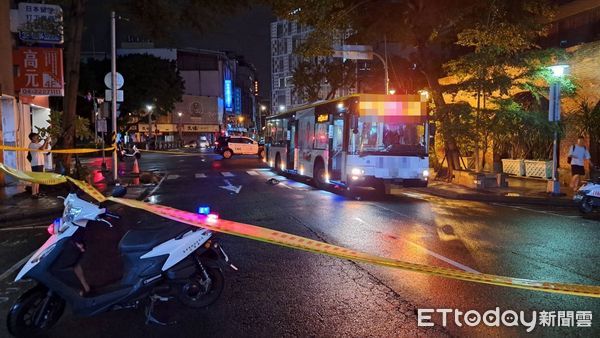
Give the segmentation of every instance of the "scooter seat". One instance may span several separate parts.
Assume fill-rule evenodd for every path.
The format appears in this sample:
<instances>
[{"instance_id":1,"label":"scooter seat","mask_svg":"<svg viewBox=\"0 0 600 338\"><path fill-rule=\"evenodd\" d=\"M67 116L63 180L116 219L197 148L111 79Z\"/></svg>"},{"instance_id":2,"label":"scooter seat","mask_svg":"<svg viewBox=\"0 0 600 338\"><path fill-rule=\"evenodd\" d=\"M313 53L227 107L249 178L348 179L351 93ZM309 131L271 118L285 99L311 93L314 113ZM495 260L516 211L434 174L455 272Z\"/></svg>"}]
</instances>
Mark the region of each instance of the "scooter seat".
<instances>
[{"instance_id":1,"label":"scooter seat","mask_svg":"<svg viewBox=\"0 0 600 338\"><path fill-rule=\"evenodd\" d=\"M121 253L129 252L148 251L159 244L176 237L181 234L187 232L192 228L188 225L179 223L171 223L160 229L156 230L131 230L127 232L120 242L119 246Z\"/></svg>"}]
</instances>

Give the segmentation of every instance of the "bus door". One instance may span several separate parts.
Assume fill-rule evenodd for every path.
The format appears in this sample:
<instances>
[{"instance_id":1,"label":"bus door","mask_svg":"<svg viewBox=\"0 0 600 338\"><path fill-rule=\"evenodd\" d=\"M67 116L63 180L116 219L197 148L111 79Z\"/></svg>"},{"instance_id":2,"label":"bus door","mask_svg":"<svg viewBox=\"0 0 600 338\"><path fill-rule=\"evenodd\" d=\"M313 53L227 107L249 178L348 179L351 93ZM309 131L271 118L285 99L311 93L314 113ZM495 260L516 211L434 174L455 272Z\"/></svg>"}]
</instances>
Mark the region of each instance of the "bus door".
<instances>
[{"instance_id":1,"label":"bus door","mask_svg":"<svg viewBox=\"0 0 600 338\"><path fill-rule=\"evenodd\" d=\"M289 138L287 152L287 159L286 168L291 169L295 169L295 165L294 161L295 155L295 149L297 145L297 121L291 121L288 125Z\"/></svg>"},{"instance_id":2,"label":"bus door","mask_svg":"<svg viewBox=\"0 0 600 338\"><path fill-rule=\"evenodd\" d=\"M330 168L329 167L330 178L333 180L341 180L342 176L343 158L343 142L344 122L343 118L335 118L332 125L329 126L330 147L329 156L330 156L329 160Z\"/></svg>"}]
</instances>

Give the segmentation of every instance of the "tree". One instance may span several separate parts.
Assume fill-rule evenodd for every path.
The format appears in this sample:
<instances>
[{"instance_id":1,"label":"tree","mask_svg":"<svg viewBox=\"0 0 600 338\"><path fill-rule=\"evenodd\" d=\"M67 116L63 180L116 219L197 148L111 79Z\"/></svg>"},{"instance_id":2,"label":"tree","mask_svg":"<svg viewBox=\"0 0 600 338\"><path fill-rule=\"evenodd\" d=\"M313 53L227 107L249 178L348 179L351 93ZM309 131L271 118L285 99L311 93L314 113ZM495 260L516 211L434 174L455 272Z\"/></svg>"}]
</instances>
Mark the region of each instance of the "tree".
<instances>
[{"instance_id":1,"label":"tree","mask_svg":"<svg viewBox=\"0 0 600 338\"><path fill-rule=\"evenodd\" d=\"M106 5L134 22L140 31L155 39L167 39L176 28L185 27L203 32L220 22L220 15L229 15L235 10L248 4L245 0L222 0L218 1L206 0L109 0ZM64 28L65 94L63 102L64 117L63 122L63 132L59 140L59 146L65 148L73 148L75 141L75 126L76 108L79 83L81 46L87 0L49 0L48 3L58 4L63 8L64 16ZM61 159L65 168L69 169L71 164L71 156L67 155ZM108 16L105 20L109 20Z\"/></svg>"},{"instance_id":2,"label":"tree","mask_svg":"<svg viewBox=\"0 0 600 338\"><path fill-rule=\"evenodd\" d=\"M325 0L316 2L309 0L290 2L282 0L272 0L272 4L280 16L309 25L315 29L308 40L314 46L304 49L318 55L331 51L331 32L352 30L355 34L351 37L350 42L367 43L379 41L384 37L389 41L399 42L406 46L412 46L414 51L412 59L427 81L435 107L435 117L441 126L440 130L446 130L442 134L449 166L449 177L451 177L453 168L459 168L458 146L457 141L459 130L448 125L464 114L464 106L447 103L443 95L448 92L437 81L446 76L443 66L457 56L468 52L476 47L469 41L479 42L478 37L484 37L493 42L487 43L492 46L498 45L493 40L493 27L483 25L497 8L501 8L508 13L494 17L496 26L507 26L501 38L515 39L514 46L522 48L533 36L543 33L543 19L551 14L551 8L546 0L536 0L528 1L508 0L500 7L497 0L488 0L475 2L464 0L421 0L387 1L366 0L362 1L341 0ZM525 26L530 27L531 32L523 32ZM487 34L478 33L487 26ZM463 45L457 45L461 33ZM515 36L509 36L507 32L512 32Z\"/></svg>"},{"instance_id":3,"label":"tree","mask_svg":"<svg viewBox=\"0 0 600 338\"><path fill-rule=\"evenodd\" d=\"M338 90L343 89L349 89L355 85L356 79L355 67L354 63L348 60L344 62L340 60L324 58L309 58L300 62L293 72L294 90L294 94L298 96L307 102L312 102L323 99L328 100L334 98ZM329 84L329 90L325 93L321 93L321 88L323 84Z\"/></svg>"},{"instance_id":4,"label":"tree","mask_svg":"<svg viewBox=\"0 0 600 338\"><path fill-rule=\"evenodd\" d=\"M180 102L184 91L184 82L174 62L146 54L132 54L117 58L118 69L125 79L123 88L125 92L124 101L120 106L121 116L131 113L137 114L149 104L154 105L153 113L158 115L165 114L173 110L176 102ZM90 60L81 66L82 82L80 88L82 92L94 91L103 95L104 84L103 79L106 73L110 71L110 60Z\"/></svg>"}]
</instances>

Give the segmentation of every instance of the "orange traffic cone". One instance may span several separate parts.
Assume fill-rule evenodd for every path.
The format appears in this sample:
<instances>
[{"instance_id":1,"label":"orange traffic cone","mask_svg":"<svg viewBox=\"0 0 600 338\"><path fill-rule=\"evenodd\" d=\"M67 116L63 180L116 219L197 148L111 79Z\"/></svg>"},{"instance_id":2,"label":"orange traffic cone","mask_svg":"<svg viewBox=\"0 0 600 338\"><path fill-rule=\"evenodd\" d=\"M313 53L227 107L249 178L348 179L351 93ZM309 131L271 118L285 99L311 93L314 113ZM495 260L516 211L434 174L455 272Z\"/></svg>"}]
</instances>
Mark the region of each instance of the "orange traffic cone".
<instances>
[{"instance_id":1,"label":"orange traffic cone","mask_svg":"<svg viewBox=\"0 0 600 338\"><path fill-rule=\"evenodd\" d=\"M140 172L140 170L137 158L135 158L132 170L132 174L135 176L139 176Z\"/></svg>"}]
</instances>

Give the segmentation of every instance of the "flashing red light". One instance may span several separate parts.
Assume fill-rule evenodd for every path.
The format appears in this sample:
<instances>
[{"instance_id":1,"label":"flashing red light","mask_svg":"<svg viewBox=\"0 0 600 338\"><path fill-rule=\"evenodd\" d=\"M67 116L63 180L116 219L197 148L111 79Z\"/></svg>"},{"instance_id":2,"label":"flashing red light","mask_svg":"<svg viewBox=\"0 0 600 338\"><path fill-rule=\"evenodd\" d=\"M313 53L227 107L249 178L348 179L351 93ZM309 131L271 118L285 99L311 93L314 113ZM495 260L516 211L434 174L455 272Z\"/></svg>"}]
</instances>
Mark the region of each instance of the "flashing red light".
<instances>
[{"instance_id":1,"label":"flashing red light","mask_svg":"<svg viewBox=\"0 0 600 338\"><path fill-rule=\"evenodd\" d=\"M55 235L55 225L56 224L52 223L47 227L47 232L51 235Z\"/></svg>"}]
</instances>

